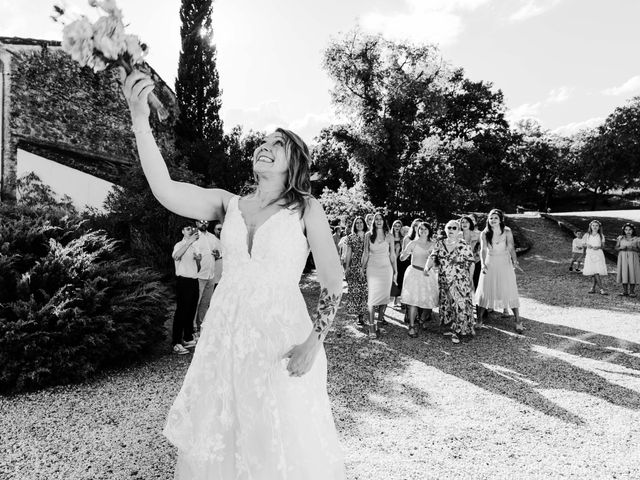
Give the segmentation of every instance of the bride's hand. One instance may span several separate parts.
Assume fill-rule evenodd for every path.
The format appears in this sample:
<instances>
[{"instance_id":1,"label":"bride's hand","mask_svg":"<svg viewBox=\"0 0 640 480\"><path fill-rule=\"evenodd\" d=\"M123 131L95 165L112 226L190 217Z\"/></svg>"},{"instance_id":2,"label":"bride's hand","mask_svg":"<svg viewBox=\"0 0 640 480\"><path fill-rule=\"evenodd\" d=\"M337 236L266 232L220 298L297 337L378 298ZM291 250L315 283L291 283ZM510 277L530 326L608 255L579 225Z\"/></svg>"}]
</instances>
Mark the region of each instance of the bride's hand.
<instances>
[{"instance_id":1,"label":"bride's hand","mask_svg":"<svg viewBox=\"0 0 640 480\"><path fill-rule=\"evenodd\" d=\"M290 376L298 377L304 375L312 368L314 360L321 345L321 342L316 339L314 333L304 342L291 348L283 357L289 359L287 367Z\"/></svg>"},{"instance_id":2,"label":"bride's hand","mask_svg":"<svg viewBox=\"0 0 640 480\"><path fill-rule=\"evenodd\" d=\"M148 119L150 111L148 101L148 97L154 88L154 82L149 76L139 71L135 70L126 77L123 69L121 69L121 79L123 92L131 113L131 117L134 121L138 118Z\"/></svg>"}]
</instances>

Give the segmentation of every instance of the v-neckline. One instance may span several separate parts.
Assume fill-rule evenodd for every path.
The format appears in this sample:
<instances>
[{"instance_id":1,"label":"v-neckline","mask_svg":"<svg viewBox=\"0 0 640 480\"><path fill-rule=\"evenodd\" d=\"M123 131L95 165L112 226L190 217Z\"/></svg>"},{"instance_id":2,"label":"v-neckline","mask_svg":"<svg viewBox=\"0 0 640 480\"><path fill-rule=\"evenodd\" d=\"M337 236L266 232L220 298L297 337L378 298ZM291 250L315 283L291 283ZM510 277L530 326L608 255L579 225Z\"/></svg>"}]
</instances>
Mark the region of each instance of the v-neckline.
<instances>
[{"instance_id":1,"label":"v-neckline","mask_svg":"<svg viewBox=\"0 0 640 480\"><path fill-rule=\"evenodd\" d=\"M239 205L240 196L236 196L236 208L239 213L241 221L244 226L245 232L245 240L246 250L249 258L252 258L254 243L258 231L274 217L282 211L286 210L286 208L281 208L273 213L268 217L259 225L254 229L253 234L251 238L251 242L249 242L249 228L246 221L244 214Z\"/></svg>"}]
</instances>

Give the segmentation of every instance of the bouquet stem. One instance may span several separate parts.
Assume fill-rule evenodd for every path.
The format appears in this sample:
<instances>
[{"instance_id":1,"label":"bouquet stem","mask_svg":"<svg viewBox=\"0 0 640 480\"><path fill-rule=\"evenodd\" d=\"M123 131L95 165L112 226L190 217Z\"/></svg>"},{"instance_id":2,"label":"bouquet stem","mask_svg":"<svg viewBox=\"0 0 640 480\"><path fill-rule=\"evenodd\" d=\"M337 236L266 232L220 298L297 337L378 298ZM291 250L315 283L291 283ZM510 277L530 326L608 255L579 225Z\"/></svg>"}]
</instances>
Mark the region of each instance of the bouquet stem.
<instances>
[{"instance_id":1,"label":"bouquet stem","mask_svg":"<svg viewBox=\"0 0 640 480\"><path fill-rule=\"evenodd\" d=\"M163 122L170 116L168 111L153 92L151 92L148 97L148 102L150 106L155 112L159 120L159 121ZM117 63L119 66L123 67L128 76L134 69L129 62L125 61L124 59L120 58Z\"/></svg>"}]
</instances>

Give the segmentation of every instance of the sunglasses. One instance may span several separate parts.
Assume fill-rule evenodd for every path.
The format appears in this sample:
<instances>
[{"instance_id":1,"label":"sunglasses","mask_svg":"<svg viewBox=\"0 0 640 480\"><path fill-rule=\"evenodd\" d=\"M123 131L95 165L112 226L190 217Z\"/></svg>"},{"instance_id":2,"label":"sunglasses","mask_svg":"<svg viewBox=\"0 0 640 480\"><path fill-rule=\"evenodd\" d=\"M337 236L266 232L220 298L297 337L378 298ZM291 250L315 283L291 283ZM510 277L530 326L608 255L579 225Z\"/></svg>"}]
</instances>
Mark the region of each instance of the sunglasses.
<instances>
[{"instance_id":1,"label":"sunglasses","mask_svg":"<svg viewBox=\"0 0 640 480\"><path fill-rule=\"evenodd\" d=\"M448 230L456 230L459 228L450 226L445 228Z\"/></svg>"}]
</instances>

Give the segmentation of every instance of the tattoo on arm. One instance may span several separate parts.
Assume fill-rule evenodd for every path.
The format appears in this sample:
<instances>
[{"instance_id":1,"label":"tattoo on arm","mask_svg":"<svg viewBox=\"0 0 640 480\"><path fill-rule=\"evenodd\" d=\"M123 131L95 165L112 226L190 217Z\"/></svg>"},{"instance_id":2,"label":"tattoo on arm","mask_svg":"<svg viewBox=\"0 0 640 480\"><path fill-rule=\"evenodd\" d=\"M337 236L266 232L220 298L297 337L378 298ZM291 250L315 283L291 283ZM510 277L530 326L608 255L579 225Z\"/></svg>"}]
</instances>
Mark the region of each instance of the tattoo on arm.
<instances>
[{"instance_id":1,"label":"tattoo on arm","mask_svg":"<svg viewBox=\"0 0 640 480\"><path fill-rule=\"evenodd\" d=\"M318 306L318 310L314 319L314 330L318 335L318 340L324 340L337 312L340 302L342 294L341 292L337 294L330 294L327 288L323 287L321 291Z\"/></svg>"}]
</instances>

